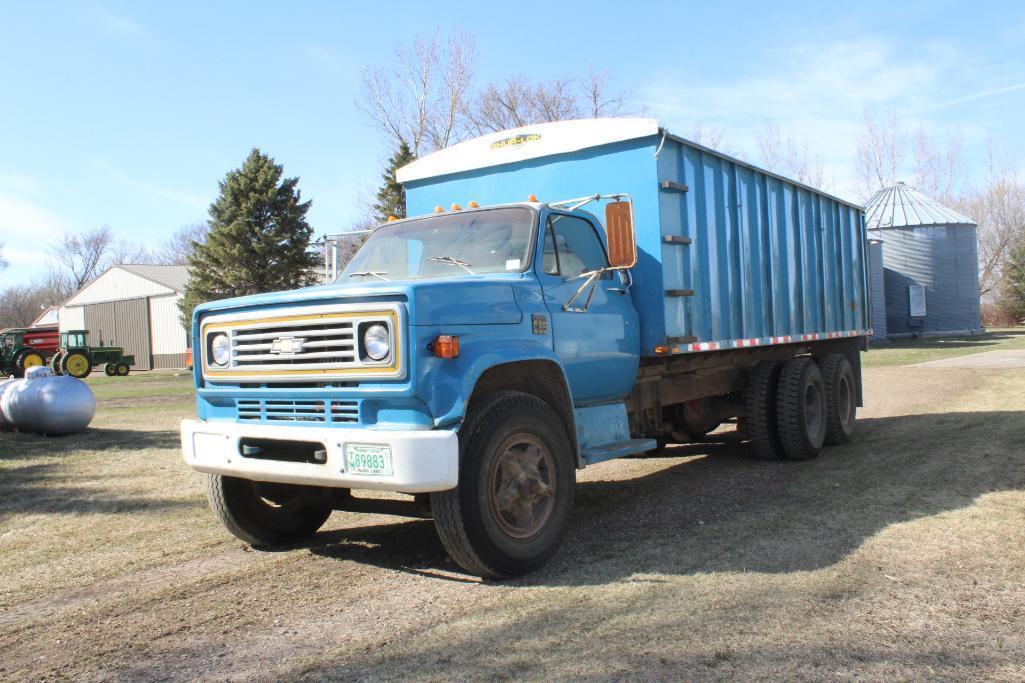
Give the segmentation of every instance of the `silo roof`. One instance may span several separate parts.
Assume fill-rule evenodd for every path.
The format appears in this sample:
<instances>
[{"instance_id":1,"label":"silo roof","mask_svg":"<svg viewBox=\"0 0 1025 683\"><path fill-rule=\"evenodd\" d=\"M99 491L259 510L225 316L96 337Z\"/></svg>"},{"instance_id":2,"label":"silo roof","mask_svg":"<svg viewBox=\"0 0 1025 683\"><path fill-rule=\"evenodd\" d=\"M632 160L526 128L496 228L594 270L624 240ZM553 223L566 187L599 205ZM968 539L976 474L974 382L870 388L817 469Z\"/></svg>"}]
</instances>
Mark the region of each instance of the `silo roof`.
<instances>
[{"instance_id":1,"label":"silo roof","mask_svg":"<svg viewBox=\"0 0 1025 683\"><path fill-rule=\"evenodd\" d=\"M977 225L975 221L929 197L915 188L899 181L894 185L880 190L874 194L865 207L867 228L871 230L894 228L962 225L972 226Z\"/></svg>"}]
</instances>

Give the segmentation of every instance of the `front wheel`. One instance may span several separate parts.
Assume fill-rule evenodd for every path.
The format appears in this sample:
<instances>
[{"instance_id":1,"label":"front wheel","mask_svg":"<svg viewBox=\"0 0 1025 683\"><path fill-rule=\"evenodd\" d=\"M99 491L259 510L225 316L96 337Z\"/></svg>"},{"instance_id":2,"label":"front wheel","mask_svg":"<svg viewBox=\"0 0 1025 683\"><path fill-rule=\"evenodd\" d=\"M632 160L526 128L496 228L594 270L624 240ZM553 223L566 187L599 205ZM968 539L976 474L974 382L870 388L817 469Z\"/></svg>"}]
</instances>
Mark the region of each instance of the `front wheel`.
<instances>
[{"instance_id":1,"label":"front wheel","mask_svg":"<svg viewBox=\"0 0 1025 683\"><path fill-rule=\"evenodd\" d=\"M566 529L574 495L575 473L572 448L564 427L550 405L536 397L518 392L501 392L490 397L467 421L460 435L460 458L459 483L456 489L432 494L432 508L437 530L452 559L466 570L487 578L507 578L524 574L541 566L554 554Z\"/></svg>"},{"instance_id":2,"label":"front wheel","mask_svg":"<svg viewBox=\"0 0 1025 683\"><path fill-rule=\"evenodd\" d=\"M218 519L231 534L254 546L271 546L287 544L302 540L312 535L325 523L333 510L320 495L319 489L297 485L266 483L220 475L207 475L206 490L210 505Z\"/></svg>"}]
</instances>

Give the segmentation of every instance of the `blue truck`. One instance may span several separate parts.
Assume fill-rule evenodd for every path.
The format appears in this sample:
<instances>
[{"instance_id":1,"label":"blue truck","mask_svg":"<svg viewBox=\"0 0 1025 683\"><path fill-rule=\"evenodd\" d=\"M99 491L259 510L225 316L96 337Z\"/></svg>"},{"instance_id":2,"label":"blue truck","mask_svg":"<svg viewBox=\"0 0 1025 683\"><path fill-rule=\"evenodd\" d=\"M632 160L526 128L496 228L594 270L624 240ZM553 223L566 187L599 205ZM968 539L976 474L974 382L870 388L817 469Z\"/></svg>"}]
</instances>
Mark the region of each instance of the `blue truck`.
<instances>
[{"instance_id":1,"label":"blue truck","mask_svg":"<svg viewBox=\"0 0 1025 683\"><path fill-rule=\"evenodd\" d=\"M492 578L512 577L539 568L556 550L569 522L578 468L702 438L723 423L736 423L757 458L809 460L825 445L849 441L862 394L860 360L870 329L864 216L860 207L673 135L652 119L600 119L551 123L491 134L438 151L399 170L411 219L390 220L374 230L334 283L319 287L212 302L197 307L192 325L198 419L184 421L181 430L185 462L204 474L211 507L229 532L257 547L293 543L318 531L334 509L431 517L450 557L469 572Z\"/></svg>"}]
</instances>

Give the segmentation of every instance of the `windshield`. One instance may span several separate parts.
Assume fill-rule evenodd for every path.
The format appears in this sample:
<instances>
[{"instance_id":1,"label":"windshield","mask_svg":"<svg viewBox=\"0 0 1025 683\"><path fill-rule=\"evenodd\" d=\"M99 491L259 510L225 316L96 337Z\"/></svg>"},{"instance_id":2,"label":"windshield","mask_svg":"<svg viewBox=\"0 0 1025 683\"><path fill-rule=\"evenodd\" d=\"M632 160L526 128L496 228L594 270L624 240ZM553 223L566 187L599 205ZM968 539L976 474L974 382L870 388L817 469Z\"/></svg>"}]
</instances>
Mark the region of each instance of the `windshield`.
<instances>
[{"instance_id":1,"label":"windshield","mask_svg":"<svg viewBox=\"0 0 1025 683\"><path fill-rule=\"evenodd\" d=\"M407 222L385 225L375 230L336 281L362 281L416 279L490 273L521 272L527 268L535 213L524 206L431 216Z\"/></svg>"}]
</instances>

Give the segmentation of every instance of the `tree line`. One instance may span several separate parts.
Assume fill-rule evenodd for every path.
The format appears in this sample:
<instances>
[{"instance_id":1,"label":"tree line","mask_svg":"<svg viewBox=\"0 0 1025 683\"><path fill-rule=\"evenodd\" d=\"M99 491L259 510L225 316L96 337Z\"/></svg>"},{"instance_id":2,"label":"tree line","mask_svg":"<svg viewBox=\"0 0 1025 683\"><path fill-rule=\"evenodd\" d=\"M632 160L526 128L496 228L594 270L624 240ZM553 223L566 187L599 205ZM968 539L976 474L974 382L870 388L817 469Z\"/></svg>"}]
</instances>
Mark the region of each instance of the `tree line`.
<instances>
[{"instance_id":1,"label":"tree line","mask_svg":"<svg viewBox=\"0 0 1025 683\"><path fill-rule=\"evenodd\" d=\"M302 200L297 178L284 178L282 165L255 148L240 167L225 174L206 222L182 227L156 250L116 240L107 227L66 235L52 246L48 273L40 280L0 292L0 327L25 325L37 316L41 306L58 304L115 263L156 263L188 265L190 278L181 312L185 325L198 302L307 285L317 281L317 258L310 249L313 232L305 217L312 203ZM518 75L479 84L475 66L477 51L473 37L462 32L446 37L417 37L410 46L397 48L391 64L365 68L357 104L392 149L373 200L364 201L363 215L351 229L366 229L391 217L406 217L405 192L396 179L397 169L428 153L478 135L531 124L579 118L643 114L643 108L632 107L628 91L615 87L607 73L591 70L584 76L534 80ZM992 152L987 178L975 189L965 183L961 136L934 138L904 126L895 112L880 114L866 110L861 131L852 142L855 175L865 202L879 189L908 176L918 188L979 222L980 287L990 310L1013 322L1025 319L1025 187L1012 168ZM821 159L799 135L768 122L755 133L758 161L769 170L811 186L829 189ZM687 135L695 142L735 155L724 129L695 122ZM360 246L360 236L346 241L343 262ZM0 270L6 265L0 243Z\"/></svg>"}]
</instances>

